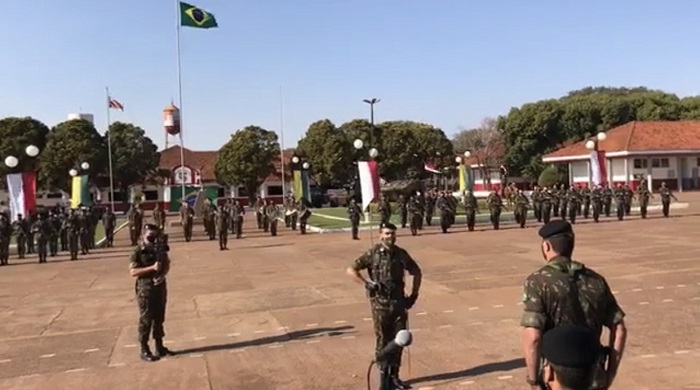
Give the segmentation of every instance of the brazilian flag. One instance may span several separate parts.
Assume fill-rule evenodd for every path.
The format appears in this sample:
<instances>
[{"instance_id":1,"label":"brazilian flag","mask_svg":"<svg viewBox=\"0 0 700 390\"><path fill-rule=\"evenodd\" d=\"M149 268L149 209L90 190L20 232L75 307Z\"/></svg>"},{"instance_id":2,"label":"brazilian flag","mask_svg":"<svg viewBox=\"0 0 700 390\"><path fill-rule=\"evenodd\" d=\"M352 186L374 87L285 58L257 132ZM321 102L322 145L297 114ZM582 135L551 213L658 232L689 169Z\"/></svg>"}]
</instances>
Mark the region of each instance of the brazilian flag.
<instances>
[{"instance_id":1,"label":"brazilian flag","mask_svg":"<svg viewBox=\"0 0 700 390\"><path fill-rule=\"evenodd\" d=\"M182 2L180 2L181 18L181 25L190 27L207 29L210 28L214 28L218 27L216 20L213 14L193 5Z\"/></svg>"}]
</instances>

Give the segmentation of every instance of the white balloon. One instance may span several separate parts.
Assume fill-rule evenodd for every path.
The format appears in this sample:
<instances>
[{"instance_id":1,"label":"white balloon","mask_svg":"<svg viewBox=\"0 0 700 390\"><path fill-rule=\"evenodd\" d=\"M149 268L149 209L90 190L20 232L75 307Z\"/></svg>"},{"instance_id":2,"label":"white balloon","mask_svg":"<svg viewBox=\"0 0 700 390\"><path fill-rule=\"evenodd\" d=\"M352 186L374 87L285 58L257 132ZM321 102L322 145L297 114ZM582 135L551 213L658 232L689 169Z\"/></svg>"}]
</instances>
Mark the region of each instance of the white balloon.
<instances>
[{"instance_id":1,"label":"white balloon","mask_svg":"<svg viewBox=\"0 0 700 390\"><path fill-rule=\"evenodd\" d=\"M72 169L69 171L69 175L73 177L76 176L77 176L78 173L76 169Z\"/></svg>"},{"instance_id":2,"label":"white balloon","mask_svg":"<svg viewBox=\"0 0 700 390\"><path fill-rule=\"evenodd\" d=\"M379 153L377 149L375 148L371 148L369 152L369 156L374 159L375 158L377 157Z\"/></svg>"},{"instance_id":3,"label":"white balloon","mask_svg":"<svg viewBox=\"0 0 700 390\"><path fill-rule=\"evenodd\" d=\"M88 162L84 162L81 164L81 168L84 170L88 170L90 168L90 164Z\"/></svg>"},{"instance_id":4,"label":"white balloon","mask_svg":"<svg viewBox=\"0 0 700 390\"><path fill-rule=\"evenodd\" d=\"M35 157L40 153L39 148L33 145L28 145L25 150L26 154L30 157Z\"/></svg>"},{"instance_id":5,"label":"white balloon","mask_svg":"<svg viewBox=\"0 0 700 390\"><path fill-rule=\"evenodd\" d=\"M364 145L364 143L361 139L357 138L359 139L355 139L353 143L354 148L360 150L358 149L362 149Z\"/></svg>"},{"instance_id":6,"label":"white balloon","mask_svg":"<svg viewBox=\"0 0 700 390\"><path fill-rule=\"evenodd\" d=\"M15 157L13 156L9 156L5 158L4 162L6 166L10 168L14 168L19 164L19 160Z\"/></svg>"}]
</instances>

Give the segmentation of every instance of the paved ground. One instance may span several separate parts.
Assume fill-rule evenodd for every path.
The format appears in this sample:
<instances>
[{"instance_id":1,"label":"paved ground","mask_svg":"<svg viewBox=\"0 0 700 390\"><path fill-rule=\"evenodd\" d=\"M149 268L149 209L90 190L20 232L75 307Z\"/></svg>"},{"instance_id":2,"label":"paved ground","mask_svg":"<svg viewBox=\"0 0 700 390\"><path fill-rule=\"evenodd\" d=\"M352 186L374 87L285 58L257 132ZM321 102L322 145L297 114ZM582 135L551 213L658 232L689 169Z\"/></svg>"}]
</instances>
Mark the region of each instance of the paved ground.
<instances>
[{"instance_id":1,"label":"paved ground","mask_svg":"<svg viewBox=\"0 0 700 390\"><path fill-rule=\"evenodd\" d=\"M364 291L345 277L344 267L370 245L369 232L362 232L362 241L351 241L347 233L300 236L295 232L283 231L280 237L273 238L248 230L246 239L230 242L231 251L220 252L215 242L180 243L175 233L172 248L173 267L169 280L170 292L166 327L168 346L184 353L156 363L142 363L138 358L135 327L137 314L124 249L107 250L77 262L24 263L0 268L0 389L145 389L162 382L165 389L365 389L365 370L372 356L373 342ZM542 264L536 229L508 229L497 231L460 232L444 235L430 229L417 238L402 232L398 242L411 251L425 271L424 289L410 319L416 342L404 356L403 378L412 378L416 389L522 389L524 374L519 345L520 286L524 276ZM700 221L700 195L681 197L692 205L678 218L577 224L577 257L606 276L628 316L630 335L627 351L616 389L699 389L700 333L700 250L695 232Z\"/></svg>"}]
</instances>

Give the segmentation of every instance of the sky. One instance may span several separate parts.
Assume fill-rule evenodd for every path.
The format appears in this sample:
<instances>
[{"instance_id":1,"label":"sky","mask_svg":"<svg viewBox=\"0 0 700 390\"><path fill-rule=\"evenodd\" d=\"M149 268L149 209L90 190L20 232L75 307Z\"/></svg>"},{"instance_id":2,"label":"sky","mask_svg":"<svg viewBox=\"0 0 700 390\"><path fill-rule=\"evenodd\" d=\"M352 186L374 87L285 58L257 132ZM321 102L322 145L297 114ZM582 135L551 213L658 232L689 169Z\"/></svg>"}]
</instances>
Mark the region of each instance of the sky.
<instances>
[{"instance_id":1,"label":"sky","mask_svg":"<svg viewBox=\"0 0 700 390\"><path fill-rule=\"evenodd\" d=\"M283 134L284 147L293 147L312 122L328 118L337 124L369 116L369 107L361 100L374 97L382 99L375 107L375 120L412 120L433 124L449 135L478 125L484 117L501 115L525 103L556 97L587 86L647 86L685 96L699 94L700 52L698 48L700 1L615 0L560 1L484 0L188 0L213 14L220 28L205 30L182 27L180 34L184 147L196 150L217 150L238 129L254 124ZM172 101L179 103L176 36L178 11L176 0L0 0L5 17L0 25L3 44L0 60L0 116L32 116L53 127L75 112L94 113L96 127L103 133L107 124L105 88L126 107L124 113L112 111L111 120L131 122L143 128L161 148L165 143L162 109Z\"/></svg>"}]
</instances>

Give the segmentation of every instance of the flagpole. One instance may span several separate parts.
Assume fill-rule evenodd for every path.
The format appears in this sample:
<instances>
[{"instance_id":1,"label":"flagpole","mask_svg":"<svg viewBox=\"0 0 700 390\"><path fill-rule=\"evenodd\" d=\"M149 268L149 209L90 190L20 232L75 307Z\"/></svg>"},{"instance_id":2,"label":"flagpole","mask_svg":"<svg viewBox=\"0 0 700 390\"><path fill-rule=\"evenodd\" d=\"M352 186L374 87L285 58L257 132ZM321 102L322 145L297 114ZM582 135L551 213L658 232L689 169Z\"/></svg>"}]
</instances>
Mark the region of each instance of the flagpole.
<instances>
[{"instance_id":1,"label":"flagpole","mask_svg":"<svg viewBox=\"0 0 700 390\"><path fill-rule=\"evenodd\" d=\"M111 114L110 99L111 99L108 87L105 87L107 98L107 135L108 157L109 172L110 194L110 208L113 214L114 212L114 193L113 170L112 148L111 143L111 133L110 129L111 123Z\"/></svg>"},{"instance_id":2,"label":"flagpole","mask_svg":"<svg viewBox=\"0 0 700 390\"><path fill-rule=\"evenodd\" d=\"M283 99L283 95L282 86L280 86L279 92L280 114L280 155L281 165L282 183L283 201L286 196L286 184L285 165L284 148L285 150L284 141L284 118Z\"/></svg>"},{"instance_id":3,"label":"flagpole","mask_svg":"<svg viewBox=\"0 0 700 390\"><path fill-rule=\"evenodd\" d=\"M180 154L181 172L184 172L185 163L184 154L184 141L183 132L184 122L183 117L182 94L181 60L181 45L180 41L181 17L180 2L179 0L175 0L177 16L176 36L177 46L177 66L178 88L178 102L180 113L180 129L179 133L180 143ZM181 201L186 201L186 190L184 177L183 175L181 182Z\"/></svg>"}]
</instances>

